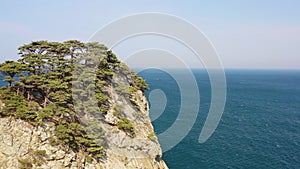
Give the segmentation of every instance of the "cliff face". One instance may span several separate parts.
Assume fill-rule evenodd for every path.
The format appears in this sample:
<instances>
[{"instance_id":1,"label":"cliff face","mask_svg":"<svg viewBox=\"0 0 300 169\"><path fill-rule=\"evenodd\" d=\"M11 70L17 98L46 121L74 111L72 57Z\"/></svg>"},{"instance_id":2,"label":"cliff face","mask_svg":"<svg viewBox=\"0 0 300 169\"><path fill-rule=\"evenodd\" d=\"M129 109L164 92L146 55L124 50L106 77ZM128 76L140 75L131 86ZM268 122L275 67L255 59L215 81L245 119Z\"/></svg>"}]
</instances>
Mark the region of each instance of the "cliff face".
<instances>
[{"instance_id":1,"label":"cliff face","mask_svg":"<svg viewBox=\"0 0 300 169\"><path fill-rule=\"evenodd\" d=\"M19 53L22 58L17 61L6 61L0 65L0 72L5 73L4 81L8 82L7 86L0 87L0 168L6 169L23 168L56 168L60 169L65 168L83 169L96 168L118 169L127 168L145 169L158 168L162 169L167 168L166 164L161 160L162 152L150 120L148 103L143 91L149 89L145 81L123 63L109 50L102 44L96 42L84 43L74 40L70 40L62 43L43 41L38 41L19 47ZM18 75L18 80L14 79Z\"/></svg>"},{"instance_id":2,"label":"cliff face","mask_svg":"<svg viewBox=\"0 0 300 169\"><path fill-rule=\"evenodd\" d=\"M150 121L148 103L142 91L139 90L131 95L131 98L136 101L134 105L125 97L117 93L116 88L112 85L106 89L110 96L109 100L110 108L104 116L103 120L100 125L103 131L106 142L106 157L100 161L91 158L87 158L85 152L75 152L70 148L56 144L53 140L55 129L55 124L51 122L47 122L40 126L34 126L29 123L19 119L15 119L11 117L4 117L0 118L0 168L6 169L23 168L30 168L59 169L66 168L105 169L121 169L125 168L144 169L166 169L168 168L161 158L162 152ZM117 124L121 117L129 120L133 127L133 135L119 128ZM115 75L112 80L117 84L125 82L121 76ZM1 110L5 105L1 101ZM118 108L118 113L115 112Z\"/></svg>"}]
</instances>

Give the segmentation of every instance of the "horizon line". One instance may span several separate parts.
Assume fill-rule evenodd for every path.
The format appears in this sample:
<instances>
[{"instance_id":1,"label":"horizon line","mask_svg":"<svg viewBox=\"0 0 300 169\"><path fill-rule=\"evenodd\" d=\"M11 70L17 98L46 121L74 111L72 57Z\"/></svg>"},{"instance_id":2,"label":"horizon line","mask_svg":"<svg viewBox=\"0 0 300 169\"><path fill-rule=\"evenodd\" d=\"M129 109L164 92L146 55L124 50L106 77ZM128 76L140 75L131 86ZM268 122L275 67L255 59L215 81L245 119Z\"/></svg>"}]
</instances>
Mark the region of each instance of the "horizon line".
<instances>
[{"instance_id":1,"label":"horizon line","mask_svg":"<svg viewBox=\"0 0 300 169\"><path fill-rule=\"evenodd\" d=\"M225 70L299 70L300 72L300 68L245 68L239 67L241 68L235 68L230 67L226 68L222 68ZM201 68L193 67L189 68L181 67L158 67L158 68L154 67L151 67L145 69L158 69L162 68L165 69L190 69L194 70L196 69L200 70L215 69L220 69L218 68ZM142 67L129 67L132 69L144 69L146 68Z\"/></svg>"}]
</instances>

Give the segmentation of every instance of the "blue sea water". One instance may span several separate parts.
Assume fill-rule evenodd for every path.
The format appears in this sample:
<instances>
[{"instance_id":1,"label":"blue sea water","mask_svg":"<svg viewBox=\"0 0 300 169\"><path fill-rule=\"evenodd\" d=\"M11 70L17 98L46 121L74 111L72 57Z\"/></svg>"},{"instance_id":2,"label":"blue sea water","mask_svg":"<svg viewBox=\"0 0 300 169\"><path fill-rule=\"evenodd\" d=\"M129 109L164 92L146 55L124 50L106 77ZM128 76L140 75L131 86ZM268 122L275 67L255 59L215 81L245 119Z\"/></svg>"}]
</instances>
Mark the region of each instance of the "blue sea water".
<instances>
[{"instance_id":1,"label":"blue sea water","mask_svg":"<svg viewBox=\"0 0 300 169\"><path fill-rule=\"evenodd\" d=\"M163 158L171 169L196 169L207 168L211 169L224 168L248 168L267 169L276 168L280 169L285 168L300 168L300 70L226 70L227 88L227 99L225 109L221 120L214 134L204 143L200 144L198 141L199 134L207 116L208 110L210 105L211 89L209 79L205 70L192 70L200 90L200 106L198 116L192 129L184 139L172 149L163 153ZM167 73L156 69L147 69L138 74L145 78L151 89L145 94L149 95L153 89L161 89L165 94L167 99L167 104L165 110L161 116L152 122L158 135L168 129L176 119L180 108L180 92L179 87L174 78ZM179 74L181 70L172 70Z\"/></svg>"}]
</instances>

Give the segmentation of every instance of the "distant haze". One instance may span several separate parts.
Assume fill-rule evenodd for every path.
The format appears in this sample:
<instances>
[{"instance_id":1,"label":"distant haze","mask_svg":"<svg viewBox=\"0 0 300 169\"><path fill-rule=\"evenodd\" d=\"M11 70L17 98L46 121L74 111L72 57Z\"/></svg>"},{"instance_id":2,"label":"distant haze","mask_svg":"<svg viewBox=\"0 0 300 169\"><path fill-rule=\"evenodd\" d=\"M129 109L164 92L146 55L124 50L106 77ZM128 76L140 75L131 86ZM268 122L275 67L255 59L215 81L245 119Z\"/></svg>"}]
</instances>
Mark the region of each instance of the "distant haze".
<instances>
[{"instance_id":1,"label":"distant haze","mask_svg":"<svg viewBox=\"0 0 300 169\"><path fill-rule=\"evenodd\" d=\"M201 30L210 40L217 50L225 68L229 68L300 69L300 1L296 0L257 0L249 1L227 0L229 1L218 0L214 1L204 0L195 1L191 2L166 0L167 1L137 1L137 0L126 2L65 0L67 1L8 1L0 0L0 62L17 59L17 47L35 40L64 41L70 39L77 39L83 41L87 41L92 34L105 25L119 18L133 14L143 12L162 12L180 17L191 23ZM185 57L191 54L177 44L168 40L155 37L141 37L136 39L131 39L115 47L113 50L121 59L125 59L138 49L149 48L158 48L166 50L176 54L180 57ZM201 67L201 64L195 64L194 67ZM168 62L163 59L162 62Z\"/></svg>"}]
</instances>

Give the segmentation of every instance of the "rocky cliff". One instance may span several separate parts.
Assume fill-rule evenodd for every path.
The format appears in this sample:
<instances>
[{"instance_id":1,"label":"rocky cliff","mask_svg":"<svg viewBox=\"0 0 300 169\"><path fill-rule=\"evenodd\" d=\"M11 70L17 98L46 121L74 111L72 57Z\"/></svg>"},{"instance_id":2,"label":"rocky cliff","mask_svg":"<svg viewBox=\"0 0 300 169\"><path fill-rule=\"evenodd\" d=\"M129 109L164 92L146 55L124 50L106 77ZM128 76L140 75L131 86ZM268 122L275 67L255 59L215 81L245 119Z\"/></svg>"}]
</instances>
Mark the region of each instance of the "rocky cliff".
<instances>
[{"instance_id":1,"label":"rocky cliff","mask_svg":"<svg viewBox=\"0 0 300 169\"><path fill-rule=\"evenodd\" d=\"M100 161L90 159L81 154L83 152L77 152L60 145L55 145L52 140L55 135L55 124L51 122L47 122L41 126L35 126L23 120L10 117L4 117L0 118L0 169L29 168L58 169L66 168L105 169L152 169L166 169L168 168L162 159L162 152L150 121L147 101L142 91L137 91L134 95L135 99L140 111L136 112L136 108L131 105L125 97L118 95L113 87L107 89L112 97L110 100L111 108L104 117L105 122L100 124L103 130L104 136L107 141L107 147L106 158ZM134 127L134 137L125 132L117 127L118 118L115 113L115 107L121 107L120 114L128 119ZM1 110L6 106L1 103Z\"/></svg>"},{"instance_id":2,"label":"rocky cliff","mask_svg":"<svg viewBox=\"0 0 300 169\"><path fill-rule=\"evenodd\" d=\"M73 89L73 97L68 95L71 91L70 82L64 79L59 82L59 77L52 81L50 76L60 76L57 71L36 73L36 70L30 75L17 82L9 81L9 86L0 89L0 169L24 168L63 169L63 168L82 169L168 169L162 158L162 151L149 117L149 106L143 91L143 87L139 87L141 79L123 64L115 59L111 52L104 48L106 59L101 61L106 65L96 69L103 72L97 74L97 88L93 88L96 96L88 95L82 99L82 95L87 94L83 89L79 94L74 92L79 90ZM35 44L31 44L30 48L25 45L26 49L41 49L41 47L57 45L52 43L39 42ZM0 70L4 70L15 66L10 66L11 62L0 66ZM81 105L73 107L71 100L77 100L73 98L77 98ZM67 42L66 49L74 49L74 43ZM92 100L94 96L97 107L93 107ZM90 80L80 80L81 84L86 84ZM56 87L64 82L67 87ZM51 49L53 57L61 56L61 53L54 55ZM63 64L67 65L68 58ZM75 73L70 73L70 78ZM26 62L20 62L25 66ZM44 52L41 57L48 52ZM47 78L43 79L44 74Z\"/></svg>"}]
</instances>

